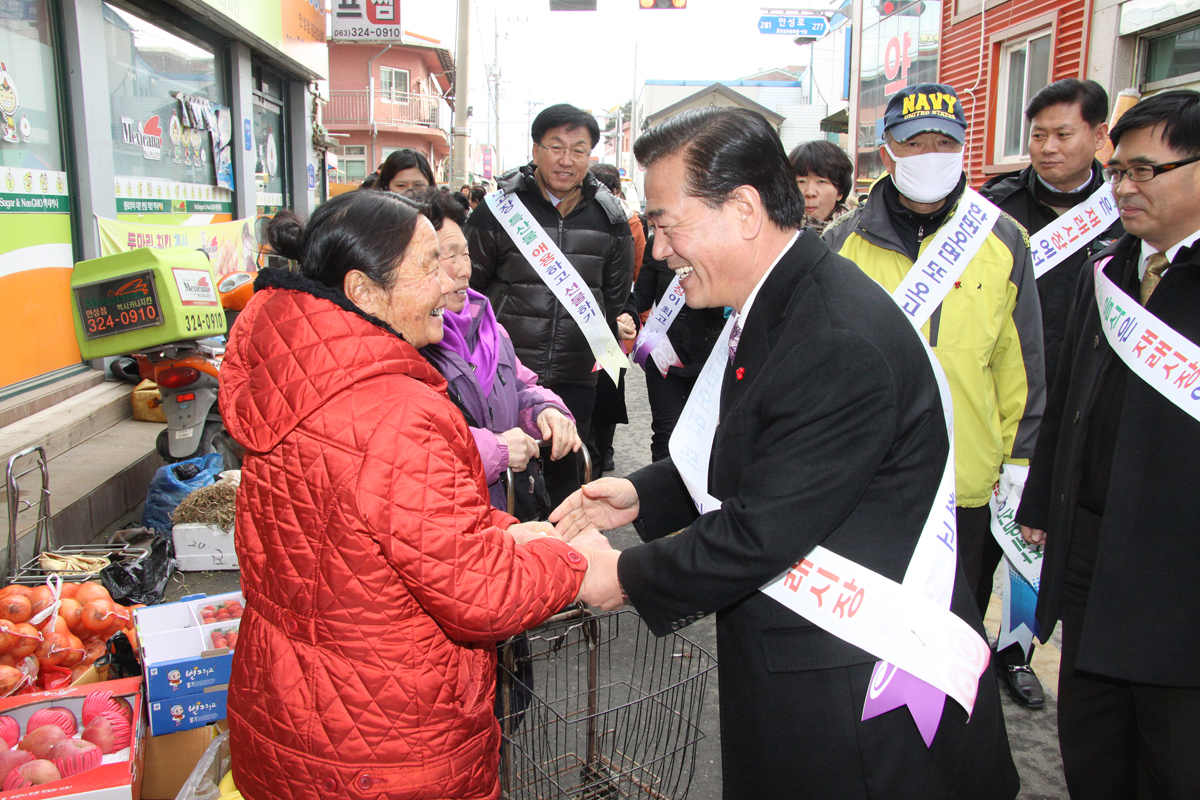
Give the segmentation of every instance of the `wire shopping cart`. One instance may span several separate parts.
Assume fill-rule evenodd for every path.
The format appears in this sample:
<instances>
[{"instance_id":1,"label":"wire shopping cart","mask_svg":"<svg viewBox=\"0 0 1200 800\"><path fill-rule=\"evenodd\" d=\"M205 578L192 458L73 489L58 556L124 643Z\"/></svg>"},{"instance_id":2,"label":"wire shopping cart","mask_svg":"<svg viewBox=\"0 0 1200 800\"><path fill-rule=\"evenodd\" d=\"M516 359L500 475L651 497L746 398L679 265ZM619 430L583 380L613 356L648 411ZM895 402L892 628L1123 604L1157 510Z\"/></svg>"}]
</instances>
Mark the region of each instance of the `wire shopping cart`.
<instances>
[{"instance_id":1,"label":"wire shopping cart","mask_svg":"<svg viewBox=\"0 0 1200 800\"><path fill-rule=\"evenodd\" d=\"M497 708L502 734L500 773L503 796L515 800L648 798L654 800L675 800L685 797L695 769L696 744L705 736L699 727L707 679L716 662L708 652L677 633L656 639L632 609L597 615L582 607L571 607L528 633L527 640L516 636L501 646Z\"/></svg>"},{"instance_id":2,"label":"wire shopping cart","mask_svg":"<svg viewBox=\"0 0 1200 800\"><path fill-rule=\"evenodd\" d=\"M99 579L100 566L93 571L60 572L44 568L40 557L44 554L64 556L81 556L106 559L103 563L122 561L133 561L148 555L148 549L127 545L76 545L54 546L51 515L48 460L44 447L37 445L23 450L11 456L7 462L5 478L5 492L7 500L9 526L4 568L0 580L32 586L44 583L50 575L58 575L66 581L77 582ZM20 514L36 507L33 558L24 563L20 561L17 538ZM40 482L31 499L25 499L20 479L36 474Z\"/></svg>"}]
</instances>

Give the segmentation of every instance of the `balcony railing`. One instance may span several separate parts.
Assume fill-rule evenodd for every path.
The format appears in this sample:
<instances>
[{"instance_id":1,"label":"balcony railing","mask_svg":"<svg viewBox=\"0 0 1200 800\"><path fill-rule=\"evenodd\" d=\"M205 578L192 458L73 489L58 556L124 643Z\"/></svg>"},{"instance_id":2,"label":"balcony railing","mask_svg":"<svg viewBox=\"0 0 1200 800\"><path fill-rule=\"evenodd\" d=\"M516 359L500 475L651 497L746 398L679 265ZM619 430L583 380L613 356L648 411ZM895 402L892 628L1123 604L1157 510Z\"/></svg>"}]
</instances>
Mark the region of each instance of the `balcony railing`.
<instances>
[{"instance_id":1,"label":"balcony railing","mask_svg":"<svg viewBox=\"0 0 1200 800\"><path fill-rule=\"evenodd\" d=\"M440 120L441 108L445 101L439 95L384 91L374 92L374 122L380 125L390 125L441 128ZM372 102L371 93L367 90L331 90L329 101L323 111L323 121L326 126L333 127L350 124L366 124L373 120L370 111Z\"/></svg>"}]
</instances>

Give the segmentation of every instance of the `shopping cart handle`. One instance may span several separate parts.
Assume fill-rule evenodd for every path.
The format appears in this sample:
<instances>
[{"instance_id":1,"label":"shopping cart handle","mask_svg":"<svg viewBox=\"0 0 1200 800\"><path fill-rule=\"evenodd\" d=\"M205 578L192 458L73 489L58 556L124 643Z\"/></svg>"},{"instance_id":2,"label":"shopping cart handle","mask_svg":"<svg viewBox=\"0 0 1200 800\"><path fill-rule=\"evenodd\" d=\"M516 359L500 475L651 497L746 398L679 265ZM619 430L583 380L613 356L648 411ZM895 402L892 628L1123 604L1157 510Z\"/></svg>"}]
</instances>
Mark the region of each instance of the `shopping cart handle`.
<instances>
[{"instance_id":1,"label":"shopping cart handle","mask_svg":"<svg viewBox=\"0 0 1200 800\"><path fill-rule=\"evenodd\" d=\"M506 490L507 511L512 514L515 504L515 483L513 470L509 466L506 470ZM587 446L583 444L580 449L584 462L584 483L590 483L592 479L592 463ZM550 442L535 440L539 450L550 446Z\"/></svg>"},{"instance_id":2,"label":"shopping cart handle","mask_svg":"<svg viewBox=\"0 0 1200 800\"><path fill-rule=\"evenodd\" d=\"M581 443L580 452L583 456L585 473L583 483L590 483L592 480L592 463L589 450L586 443ZM536 440L536 445L541 449L550 447L552 443L544 440Z\"/></svg>"}]
</instances>

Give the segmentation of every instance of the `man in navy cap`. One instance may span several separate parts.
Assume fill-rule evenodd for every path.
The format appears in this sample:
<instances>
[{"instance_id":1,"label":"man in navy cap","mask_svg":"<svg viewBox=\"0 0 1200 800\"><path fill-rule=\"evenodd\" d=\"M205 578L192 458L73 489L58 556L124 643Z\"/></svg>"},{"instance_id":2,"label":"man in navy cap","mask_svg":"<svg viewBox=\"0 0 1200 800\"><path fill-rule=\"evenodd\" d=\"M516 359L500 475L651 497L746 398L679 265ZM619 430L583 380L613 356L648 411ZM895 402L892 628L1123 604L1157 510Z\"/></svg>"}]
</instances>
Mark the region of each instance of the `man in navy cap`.
<instances>
[{"instance_id":1,"label":"man in navy cap","mask_svg":"<svg viewBox=\"0 0 1200 800\"><path fill-rule=\"evenodd\" d=\"M1041 315L1027 232L1017 223L969 187L962 167L966 122L956 91L946 84L918 84L896 93L887 106L880 154L888 174L873 184L867 204L829 227L823 236L832 249L853 261L894 296L921 330L944 370L953 400L958 550L962 571L982 613L986 611L1000 552L985 558L985 545L992 535L989 502L995 485L1016 509L1032 455L1045 402L1045 385Z\"/></svg>"}]
</instances>

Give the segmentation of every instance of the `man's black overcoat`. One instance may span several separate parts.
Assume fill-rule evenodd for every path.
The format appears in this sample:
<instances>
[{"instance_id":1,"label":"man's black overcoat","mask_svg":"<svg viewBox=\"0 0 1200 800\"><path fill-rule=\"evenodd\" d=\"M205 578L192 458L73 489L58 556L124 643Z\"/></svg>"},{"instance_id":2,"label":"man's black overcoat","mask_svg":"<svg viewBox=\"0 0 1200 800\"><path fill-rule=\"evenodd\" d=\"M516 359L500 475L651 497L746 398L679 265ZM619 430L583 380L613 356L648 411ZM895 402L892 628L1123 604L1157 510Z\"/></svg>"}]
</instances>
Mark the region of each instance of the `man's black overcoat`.
<instances>
[{"instance_id":1,"label":"man's black overcoat","mask_svg":"<svg viewBox=\"0 0 1200 800\"><path fill-rule=\"evenodd\" d=\"M1200 423L1132 372L1127 377L1113 452L1112 468L1076 667L1112 678L1163 686L1200 687L1200 523L1194 510L1200 463ZM1108 370L1128 370L1106 339L1095 297L1094 263L1104 260L1104 273L1134 296L1139 292L1137 268L1142 240L1127 234L1084 266L1057 374L1016 521L1048 532L1037 609L1041 635L1048 639L1060 615L1084 455L1098 389ZM1176 343L1193 353L1200 342L1200 246L1180 250L1145 307L1193 344ZM1200 402L1200 380L1195 379L1195 358L1182 363L1167 356L1156 359L1158 369L1166 370ZM1134 317L1140 309L1135 299L1128 304Z\"/></svg>"},{"instance_id":2,"label":"man's black overcoat","mask_svg":"<svg viewBox=\"0 0 1200 800\"><path fill-rule=\"evenodd\" d=\"M900 582L934 498L949 447L933 372L916 332L888 295L851 262L831 252L815 233L807 230L781 259L760 290L747 317L734 364L726 369L720 419L710 461L710 491L723 502L722 510L699 517L670 459L658 462L630 476L641 498L640 534L650 543L625 550L618 565L622 585L652 631L660 636L716 612L720 679L722 756L725 797L759 800L810 798L1013 799L1018 789L992 670L984 671L972 720L949 699L933 746L927 750L906 707L862 723L860 719L875 657L830 635L756 590L818 544ZM983 635L981 620L959 570L955 583L952 609ZM681 535L659 539L688 525Z\"/></svg>"}]
</instances>

